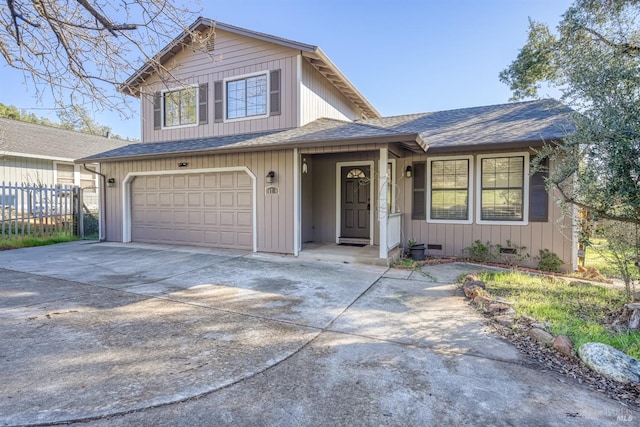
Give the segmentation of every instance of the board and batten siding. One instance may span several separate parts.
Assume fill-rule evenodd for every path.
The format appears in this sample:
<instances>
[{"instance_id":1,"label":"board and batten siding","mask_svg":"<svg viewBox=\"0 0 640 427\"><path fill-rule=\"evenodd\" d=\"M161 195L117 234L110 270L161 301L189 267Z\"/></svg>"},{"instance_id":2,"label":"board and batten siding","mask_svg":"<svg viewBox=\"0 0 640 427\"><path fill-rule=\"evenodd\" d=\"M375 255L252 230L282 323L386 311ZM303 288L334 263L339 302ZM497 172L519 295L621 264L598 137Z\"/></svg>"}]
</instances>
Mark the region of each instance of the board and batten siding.
<instances>
[{"instance_id":1,"label":"board and batten siding","mask_svg":"<svg viewBox=\"0 0 640 427\"><path fill-rule=\"evenodd\" d=\"M42 159L0 155L0 182L25 183L51 185L55 184L54 180L53 165L53 161Z\"/></svg>"},{"instance_id":2,"label":"board and batten siding","mask_svg":"<svg viewBox=\"0 0 640 427\"><path fill-rule=\"evenodd\" d=\"M198 138L235 134L240 134L295 127L297 123L297 64L299 52L293 49L217 29L214 50L208 53L185 48L165 64L176 78L175 83L161 83L155 76L147 80L147 85L142 88L141 109L142 142L152 142ZM214 123L214 82L237 76L272 70L280 70L281 95L281 111L279 115L272 115L268 117L233 121L224 123ZM156 91L208 83L208 120L206 124L154 130L154 119L153 95Z\"/></svg>"},{"instance_id":3,"label":"board and batten siding","mask_svg":"<svg viewBox=\"0 0 640 427\"><path fill-rule=\"evenodd\" d=\"M350 101L332 84L323 76L307 61L303 59L300 92L300 127L319 118L329 118L348 121L356 120L361 118L361 111Z\"/></svg>"},{"instance_id":4,"label":"board and batten siding","mask_svg":"<svg viewBox=\"0 0 640 427\"><path fill-rule=\"evenodd\" d=\"M564 262L563 268L569 271L572 267L572 227L571 218L563 213L562 209L558 204L559 194L549 193L548 222L528 222L528 225L502 225L476 224L477 215L476 208L477 193L474 167L473 180L473 203L472 216L475 222L471 224L453 224L429 223L425 220L412 220L412 181L398 173L398 185L400 190L397 198L403 217L403 232L405 244L409 238L425 244L442 245L443 251L427 250L428 255L461 256L462 249L471 245L476 240L486 243L506 245L507 239L514 245L526 247L525 253L529 253L531 257L526 264L537 265L536 257L541 249L548 249L558 255ZM407 165L436 159L437 156L415 155L398 160L398 171L404 171ZM479 152L467 153L460 153L460 155L474 154L474 165Z\"/></svg>"},{"instance_id":5,"label":"board and batten siding","mask_svg":"<svg viewBox=\"0 0 640 427\"><path fill-rule=\"evenodd\" d=\"M372 144L368 146L351 147L351 149L378 149L374 151L348 152L337 154L313 155L309 154L312 150L302 154L303 158L307 157L308 167L308 173L302 175L302 196L301 207L303 214L301 225L302 241L331 242L336 242L336 168L338 162L374 162L374 167L371 172L370 183L373 187L374 201L371 201L371 208L374 212L374 245L379 243L379 224L377 216L378 199L377 201L380 152L378 145ZM305 218L305 214L311 216ZM316 153L322 151L317 149Z\"/></svg>"},{"instance_id":6,"label":"board and batten siding","mask_svg":"<svg viewBox=\"0 0 640 427\"><path fill-rule=\"evenodd\" d=\"M294 252L293 243L294 220L293 203L293 150L279 150L248 153L240 153L200 156L181 156L150 160L142 160L102 163L101 170L107 177L115 179L115 186L106 188L106 237L108 241L121 242L123 233L122 212L122 184L127 174L132 172L155 171L173 171L184 173L191 169L201 169L245 166L256 175L256 183L257 199L255 208L257 212L257 251L290 254ZM278 187L278 194L266 194L265 177L269 171L274 171L276 176L273 186ZM178 162L188 162L188 168L178 168Z\"/></svg>"}]
</instances>

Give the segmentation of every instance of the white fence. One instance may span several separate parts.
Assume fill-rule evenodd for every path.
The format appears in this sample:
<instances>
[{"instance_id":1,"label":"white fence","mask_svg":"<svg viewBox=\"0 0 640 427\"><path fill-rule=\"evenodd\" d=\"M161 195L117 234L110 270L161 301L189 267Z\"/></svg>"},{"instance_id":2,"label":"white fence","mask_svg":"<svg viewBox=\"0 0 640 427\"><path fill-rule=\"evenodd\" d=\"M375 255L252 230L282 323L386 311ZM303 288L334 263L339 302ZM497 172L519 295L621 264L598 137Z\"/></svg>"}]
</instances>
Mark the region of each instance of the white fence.
<instances>
[{"instance_id":1,"label":"white fence","mask_svg":"<svg viewBox=\"0 0 640 427\"><path fill-rule=\"evenodd\" d=\"M11 183L2 183L0 187L0 235L2 239L30 236L44 236L59 233L77 234L81 227L82 215L78 215L81 205L80 188L71 185L67 186L58 185L51 186Z\"/></svg>"}]
</instances>

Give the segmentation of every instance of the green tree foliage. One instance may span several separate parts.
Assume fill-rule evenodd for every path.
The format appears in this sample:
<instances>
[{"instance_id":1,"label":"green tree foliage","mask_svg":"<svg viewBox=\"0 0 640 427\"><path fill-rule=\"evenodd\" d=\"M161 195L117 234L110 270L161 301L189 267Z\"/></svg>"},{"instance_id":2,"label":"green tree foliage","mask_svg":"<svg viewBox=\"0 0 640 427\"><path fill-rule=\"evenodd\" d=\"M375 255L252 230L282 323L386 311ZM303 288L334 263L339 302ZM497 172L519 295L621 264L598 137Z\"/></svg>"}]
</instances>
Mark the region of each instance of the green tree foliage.
<instances>
[{"instance_id":1,"label":"green tree foliage","mask_svg":"<svg viewBox=\"0 0 640 427\"><path fill-rule=\"evenodd\" d=\"M0 117L23 121L33 123L50 126L56 126L56 124L52 122L48 119L39 117L33 113L29 113L20 110L16 107L12 105L6 105L0 102Z\"/></svg>"},{"instance_id":2,"label":"green tree foliage","mask_svg":"<svg viewBox=\"0 0 640 427\"><path fill-rule=\"evenodd\" d=\"M28 113L25 111L21 111L16 107L12 105L10 107L0 102L0 117L49 126L85 133L93 135L104 136L110 133L112 137L122 139L119 135L111 134L111 128L107 126L99 124L93 119L85 108L77 106L72 106L66 109L58 110L59 123L53 122L49 119L40 117L32 113Z\"/></svg>"},{"instance_id":3,"label":"green tree foliage","mask_svg":"<svg viewBox=\"0 0 640 427\"><path fill-rule=\"evenodd\" d=\"M528 41L512 64L500 73L500 80L510 86L514 99L536 97L542 84L552 84L562 91L562 101L575 109L573 120L576 130L568 129L568 137L560 144L548 144L534 160L534 167L545 157L550 157L554 166L550 172L548 184L557 188L567 202L590 210L593 216L639 224L640 218L640 0L576 0L563 16L555 32L543 23L530 21Z\"/></svg>"}]
</instances>

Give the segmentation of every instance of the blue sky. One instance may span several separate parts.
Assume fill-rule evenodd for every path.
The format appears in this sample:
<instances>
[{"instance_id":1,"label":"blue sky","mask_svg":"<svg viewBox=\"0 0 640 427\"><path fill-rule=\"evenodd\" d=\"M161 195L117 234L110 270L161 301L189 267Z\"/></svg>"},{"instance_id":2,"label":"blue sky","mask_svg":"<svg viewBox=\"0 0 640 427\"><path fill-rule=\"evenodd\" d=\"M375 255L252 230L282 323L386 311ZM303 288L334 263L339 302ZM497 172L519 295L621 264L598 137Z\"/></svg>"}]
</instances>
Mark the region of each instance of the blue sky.
<instances>
[{"instance_id":1,"label":"blue sky","mask_svg":"<svg viewBox=\"0 0 640 427\"><path fill-rule=\"evenodd\" d=\"M259 1L254 0L204 1L202 15L222 22L319 46L384 116L495 104L508 102L510 94L507 86L499 82L498 73L512 62L526 40L528 17L555 26L571 2L566 0L454 0L396 1L281 0ZM0 67L0 102L55 119L55 114L47 109L54 105L46 99L39 103L34 97L34 90L22 84L23 76L3 63ZM95 120L112 128L115 133L127 137L140 138L139 117L124 120L114 113L102 112L95 115ZM557 96L557 92L547 92L548 96Z\"/></svg>"}]
</instances>

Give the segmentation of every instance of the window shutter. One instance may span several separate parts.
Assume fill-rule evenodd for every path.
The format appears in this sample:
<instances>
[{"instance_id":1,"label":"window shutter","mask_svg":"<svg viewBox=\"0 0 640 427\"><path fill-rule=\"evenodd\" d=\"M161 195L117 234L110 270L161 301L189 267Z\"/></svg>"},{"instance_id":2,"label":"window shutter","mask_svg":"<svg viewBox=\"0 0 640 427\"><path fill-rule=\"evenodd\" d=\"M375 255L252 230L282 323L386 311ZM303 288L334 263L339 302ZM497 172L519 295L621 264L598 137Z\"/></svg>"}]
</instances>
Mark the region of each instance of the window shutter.
<instances>
[{"instance_id":1,"label":"window shutter","mask_svg":"<svg viewBox=\"0 0 640 427\"><path fill-rule=\"evenodd\" d=\"M208 123L208 83L204 83L199 85L199 93L198 97L199 103L199 124L204 124Z\"/></svg>"},{"instance_id":2,"label":"window shutter","mask_svg":"<svg viewBox=\"0 0 640 427\"><path fill-rule=\"evenodd\" d=\"M161 93L158 91L154 93L153 100L153 118L154 130L161 129L162 125L161 122L162 118L161 111Z\"/></svg>"},{"instance_id":3,"label":"window shutter","mask_svg":"<svg viewBox=\"0 0 640 427\"><path fill-rule=\"evenodd\" d=\"M426 193L425 189L426 187L426 162L413 163L413 195L412 218L414 220L426 220Z\"/></svg>"},{"instance_id":4,"label":"window shutter","mask_svg":"<svg viewBox=\"0 0 640 427\"><path fill-rule=\"evenodd\" d=\"M280 80L281 70L279 69L277 70L272 70L270 73L270 115L281 115L281 78Z\"/></svg>"},{"instance_id":5,"label":"window shutter","mask_svg":"<svg viewBox=\"0 0 640 427\"><path fill-rule=\"evenodd\" d=\"M540 165L540 169L530 177L529 196L529 221L534 222L548 222L548 212L549 198L545 180L548 175L548 163L546 158Z\"/></svg>"},{"instance_id":6,"label":"window shutter","mask_svg":"<svg viewBox=\"0 0 640 427\"><path fill-rule=\"evenodd\" d=\"M215 81L214 84L214 123L218 123L223 122L224 112L223 107L224 109L223 100L223 81Z\"/></svg>"}]
</instances>

